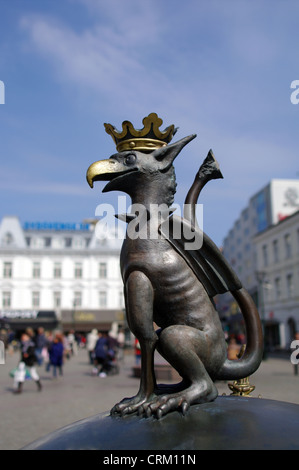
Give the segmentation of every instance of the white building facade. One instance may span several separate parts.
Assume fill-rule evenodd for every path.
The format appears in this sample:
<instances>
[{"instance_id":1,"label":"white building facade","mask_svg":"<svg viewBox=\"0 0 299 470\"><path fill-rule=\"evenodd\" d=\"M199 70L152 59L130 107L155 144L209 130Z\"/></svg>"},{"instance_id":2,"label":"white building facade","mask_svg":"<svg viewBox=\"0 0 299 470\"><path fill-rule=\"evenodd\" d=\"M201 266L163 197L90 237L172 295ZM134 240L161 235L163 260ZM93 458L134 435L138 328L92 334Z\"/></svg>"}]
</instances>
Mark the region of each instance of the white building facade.
<instances>
[{"instance_id":1,"label":"white building facade","mask_svg":"<svg viewBox=\"0 0 299 470\"><path fill-rule=\"evenodd\" d=\"M264 187L250 198L248 204L244 209L225 238L223 244L223 253L225 257L234 269L244 286L249 291L260 311L261 301L260 296L259 265L261 261L254 242L254 237L270 228L275 226L299 210L299 180L279 179L273 179ZM227 294L219 298L219 311L222 318L232 317L238 313L238 307L231 295ZM284 344L283 335L280 339L281 344Z\"/></svg>"},{"instance_id":2,"label":"white building facade","mask_svg":"<svg viewBox=\"0 0 299 470\"><path fill-rule=\"evenodd\" d=\"M223 244L223 254L233 267L244 285L253 296L257 294L257 285L256 270L257 260L253 238L257 234L274 225L295 212L299 209L299 180L277 179L272 179L270 183L263 188L250 198L248 205L242 212L225 238Z\"/></svg>"},{"instance_id":3,"label":"white building facade","mask_svg":"<svg viewBox=\"0 0 299 470\"><path fill-rule=\"evenodd\" d=\"M122 241L113 237L97 238L94 224L27 223L22 226L17 217L3 217L0 226L0 318L36 317L36 312L54 311L64 329L88 330L94 326L98 328L108 328L112 322L122 322L124 314L123 284L120 273L119 262L120 249Z\"/></svg>"},{"instance_id":4,"label":"white building facade","mask_svg":"<svg viewBox=\"0 0 299 470\"><path fill-rule=\"evenodd\" d=\"M296 332L299 332L299 211L257 235L254 240L257 256L257 270L259 275L260 285L260 296L262 300L261 313L268 331L268 336L269 348L276 347L289 348Z\"/></svg>"}]
</instances>

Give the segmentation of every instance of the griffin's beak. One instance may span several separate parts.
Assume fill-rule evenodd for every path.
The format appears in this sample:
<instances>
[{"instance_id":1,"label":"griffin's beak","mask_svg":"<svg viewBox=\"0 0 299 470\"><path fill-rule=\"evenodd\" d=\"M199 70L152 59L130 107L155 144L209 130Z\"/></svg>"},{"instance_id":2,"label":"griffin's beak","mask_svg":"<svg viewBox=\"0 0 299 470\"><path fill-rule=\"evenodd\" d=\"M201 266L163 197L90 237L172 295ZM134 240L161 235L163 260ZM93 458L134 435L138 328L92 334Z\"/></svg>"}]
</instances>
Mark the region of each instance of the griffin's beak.
<instances>
[{"instance_id":1,"label":"griffin's beak","mask_svg":"<svg viewBox=\"0 0 299 470\"><path fill-rule=\"evenodd\" d=\"M119 174L124 172L124 167L121 163L116 160L110 159L102 160L92 163L89 167L87 171L86 178L88 183L91 188L93 188L93 182L97 180L108 180L108 181Z\"/></svg>"}]
</instances>

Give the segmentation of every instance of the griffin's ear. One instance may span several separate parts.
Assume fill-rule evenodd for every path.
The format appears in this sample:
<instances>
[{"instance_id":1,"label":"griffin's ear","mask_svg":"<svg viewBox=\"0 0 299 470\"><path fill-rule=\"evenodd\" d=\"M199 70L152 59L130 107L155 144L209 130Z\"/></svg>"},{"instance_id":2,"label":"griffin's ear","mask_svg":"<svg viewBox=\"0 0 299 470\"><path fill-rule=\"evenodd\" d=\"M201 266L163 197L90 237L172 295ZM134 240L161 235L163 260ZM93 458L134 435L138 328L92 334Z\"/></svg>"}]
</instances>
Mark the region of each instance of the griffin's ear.
<instances>
[{"instance_id":1,"label":"griffin's ear","mask_svg":"<svg viewBox=\"0 0 299 470\"><path fill-rule=\"evenodd\" d=\"M158 149L153 152L152 154L159 163L159 170L167 170L173 162L185 145L186 145L191 141L198 135L194 134L186 137L174 143Z\"/></svg>"}]
</instances>

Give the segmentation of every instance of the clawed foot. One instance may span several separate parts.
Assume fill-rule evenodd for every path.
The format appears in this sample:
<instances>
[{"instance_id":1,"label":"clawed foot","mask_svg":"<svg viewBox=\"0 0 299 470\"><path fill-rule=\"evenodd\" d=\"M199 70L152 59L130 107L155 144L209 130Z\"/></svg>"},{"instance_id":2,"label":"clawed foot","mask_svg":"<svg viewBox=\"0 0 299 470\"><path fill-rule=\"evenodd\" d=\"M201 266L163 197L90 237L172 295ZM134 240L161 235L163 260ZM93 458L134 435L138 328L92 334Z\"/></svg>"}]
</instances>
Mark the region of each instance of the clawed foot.
<instances>
[{"instance_id":1,"label":"clawed foot","mask_svg":"<svg viewBox=\"0 0 299 470\"><path fill-rule=\"evenodd\" d=\"M113 407L110 412L111 415L119 415L123 416L127 414L131 414L136 412L141 413L142 407L147 403L151 403L160 395L171 394L179 392L185 388L186 388L186 384L182 382L178 384L160 384L149 397L141 393L131 398L125 398L120 402Z\"/></svg>"},{"instance_id":2,"label":"clawed foot","mask_svg":"<svg viewBox=\"0 0 299 470\"><path fill-rule=\"evenodd\" d=\"M171 411L177 410L181 410L182 414L185 415L191 404L188 400L183 397L177 397L165 395L158 397L152 401L144 404L138 409L138 413L140 416L144 415L148 417L155 415L159 419L164 415Z\"/></svg>"},{"instance_id":3,"label":"clawed foot","mask_svg":"<svg viewBox=\"0 0 299 470\"><path fill-rule=\"evenodd\" d=\"M141 399L137 396L132 399L124 399L111 410L111 414L118 414L123 415L137 412L139 416L144 416L148 417L155 416L159 419L171 411L180 410L184 416L192 404L198 404L212 401L216 399L218 395L218 392L214 384L212 384L204 390L200 387L193 385L186 389L180 392L160 395L153 395L147 399L145 398Z\"/></svg>"},{"instance_id":4,"label":"clawed foot","mask_svg":"<svg viewBox=\"0 0 299 470\"><path fill-rule=\"evenodd\" d=\"M153 400L145 403L139 408L138 413L140 415L144 415L148 417L155 415L159 419L171 411L180 410L184 416L190 407L190 405L203 403L212 401L216 399L218 395L218 392L214 384L212 384L204 389L196 385L192 385L188 388L178 393L167 395L158 396Z\"/></svg>"},{"instance_id":5,"label":"clawed foot","mask_svg":"<svg viewBox=\"0 0 299 470\"><path fill-rule=\"evenodd\" d=\"M152 399L152 397L148 398L143 396L144 397L137 395L135 397L129 398L125 398L120 402L113 407L110 412L111 415L119 415L123 416L127 414L131 414L137 412L140 407L148 400Z\"/></svg>"}]
</instances>

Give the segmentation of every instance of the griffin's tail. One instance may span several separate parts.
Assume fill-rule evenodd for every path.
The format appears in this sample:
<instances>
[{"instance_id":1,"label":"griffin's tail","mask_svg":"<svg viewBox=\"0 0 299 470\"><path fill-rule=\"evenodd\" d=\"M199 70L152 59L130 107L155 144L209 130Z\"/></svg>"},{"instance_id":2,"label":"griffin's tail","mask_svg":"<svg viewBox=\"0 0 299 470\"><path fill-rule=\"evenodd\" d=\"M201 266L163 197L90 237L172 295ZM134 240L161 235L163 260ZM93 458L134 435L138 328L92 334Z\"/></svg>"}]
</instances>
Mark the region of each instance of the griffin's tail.
<instances>
[{"instance_id":1,"label":"griffin's tail","mask_svg":"<svg viewBox=\"0 0 299 470\"><path fill-rule=\"evenodd\" d=\"M263 353L263 337L261 324L258 312L252 299L248 292L243 287L241 289L231 292L238 304L242 313L245 322L247 341L245 352L241 358L242 359L232 360L227 359L221 368L217 373L216 379L221 380L235 380L247 377L255 372L258 368L261 362Z\"/></svg>"},{"instance_id":2,"label":"griffin's tail","mask_svg":"<svg viewBox=\"0 0 299 470\"><path fill-rule=\"evenodd\" d=\"M245 378L254 373L261 363L263 352L263 337L260 319L255 305L250 295L244 288L216 246L208 237L204 235L204 245L199 251L207 262L209 262L209 267L214 269L226 280L227 288L235 298L243 315L246 329L247 343L245 352L239 360L226 360L216 375L215 379L222 380L235 380ZM212 179L221 178L223 177L218 164L214 157L212 150L210 150L206 158L201 166L187 195L185 202L184 218L191 223L192 227L197 227L196 220L196 204L200 193L205 184Z\"/></svg>"}]
</instances>

